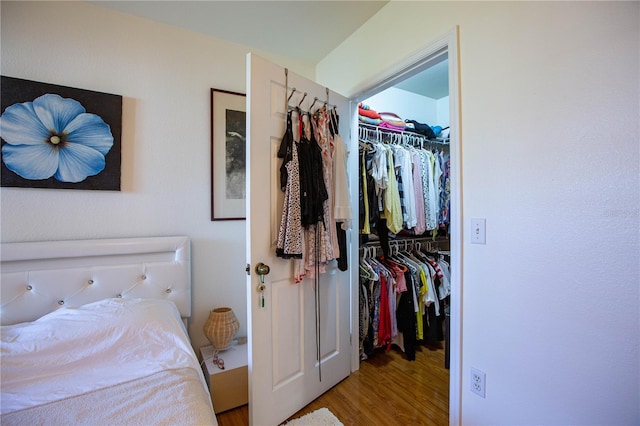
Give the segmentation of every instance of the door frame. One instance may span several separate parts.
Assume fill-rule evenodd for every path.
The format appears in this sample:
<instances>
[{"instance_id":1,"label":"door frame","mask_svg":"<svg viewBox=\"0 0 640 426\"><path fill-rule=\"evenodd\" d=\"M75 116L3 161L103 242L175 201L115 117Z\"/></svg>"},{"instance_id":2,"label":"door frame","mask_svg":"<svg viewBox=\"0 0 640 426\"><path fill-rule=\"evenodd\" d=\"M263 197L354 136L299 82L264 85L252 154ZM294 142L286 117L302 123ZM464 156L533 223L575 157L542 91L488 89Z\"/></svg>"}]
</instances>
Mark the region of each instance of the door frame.
<instances>
[{"instance_id":1,"label":"door frame","mask_svg":"<svg viewBox=\"0 0 640 426\"><path fill-rule=\"evenodd\" d=\"M461 417L462 367L462 358L461 354L462 336L461 306L462 302L462 244L463 232L462 213L461 156L460 107L459 27L456 26L441 36L421 47L379 74L362 82L352 98L351 110L354 112L351 139L352 146L357 146L357 122L356 107L358 103L428 68L438 57L446 52L448 56L450 133L451 194L450 225L451 275L450 318L450 340L449 425L459 425ZM358 285L352 285L352 334L358 334ZM352 343L352 371L359 370L359 346ZM357 159L350 162L350 176L358 176L358 163ZM358 259L358 240L351 246L350 259ZM352 283L358 283L358 266L351 268ZM357 179L350 179L353 186Z\"/></svg>"}]
</instances>

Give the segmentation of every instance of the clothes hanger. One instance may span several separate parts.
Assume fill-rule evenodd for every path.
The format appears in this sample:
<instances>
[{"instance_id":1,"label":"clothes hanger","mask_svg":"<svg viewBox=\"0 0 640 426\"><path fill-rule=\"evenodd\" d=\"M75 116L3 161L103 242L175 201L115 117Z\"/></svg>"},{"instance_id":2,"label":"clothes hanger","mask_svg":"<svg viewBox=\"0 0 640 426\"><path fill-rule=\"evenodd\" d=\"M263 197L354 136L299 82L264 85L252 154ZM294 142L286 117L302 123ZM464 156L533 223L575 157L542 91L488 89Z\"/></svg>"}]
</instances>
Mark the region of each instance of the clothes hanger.
<instances>
[{"instance_id":1,"label":"clothes hanger","mask_svg":"<svg viewBox=\"0 0 640 426\"><path fill-rule=\"evenodd\" d=\"M404 273L409 269L404 265L397 258L397 252L396 254L390 253L389 257L385 258L382 259L382 262L399 269L400 270ZM393 250L393 249L390 243L390 249Z\"/></svg>"},{"instance_id":2,"label":"clothes hanger","mask_svg":"<svg viewBox=\"0 0 640 426\"><path fill-rule=\"evenodd\" d=\"M360 261L359 266L363 272L366 272L367 276L361 275L365 278L376 281L379 280L379 276L372 266L370 262L376 260L370 257L369 247L365 246L363 256Z\"/></svg>"},{"instance_id":3,"label":"clothes hanger","mask_svg":"<svg viewBox=\"0 0 640 426\"><path fill-rule=\"evenodd\" d=\"M369 270L363 265L365 265L363 261L362 260L359 264L359 269L360 273L359 276L366 279L370 279L371 278Z\"/></svg>"},{"instance_id":4,"label":"clothes hanger","mask_svg":"<svg viewBox=\"0 0 640 426\"><path fill-rule=\"evenodd\" d=\"M336 108L335 106L329 110L330 122L331 126L329 127L333 129L333 134L339 134L339 117L338 117ZM326 102L325 105L326 107Z\"/></svg>"},{"instance_id":5,"label":"clothes hanger","mask_svg":"<svg viewBox=\"0 0 640 426\"><path fill-rule=\"evenodd\" d=\"M361 140L358 141L359 146L360 146L365 150L369 150L374 149L371 146Z\"/></svg>"}]
</instances>

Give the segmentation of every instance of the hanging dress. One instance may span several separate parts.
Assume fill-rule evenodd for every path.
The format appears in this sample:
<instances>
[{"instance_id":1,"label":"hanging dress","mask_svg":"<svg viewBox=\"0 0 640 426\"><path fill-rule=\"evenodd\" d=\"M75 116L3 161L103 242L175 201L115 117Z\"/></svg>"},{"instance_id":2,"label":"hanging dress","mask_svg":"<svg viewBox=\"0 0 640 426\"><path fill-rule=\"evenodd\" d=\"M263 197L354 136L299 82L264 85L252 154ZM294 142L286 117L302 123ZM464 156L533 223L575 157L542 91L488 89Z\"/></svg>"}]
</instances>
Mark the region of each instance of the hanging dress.
<instances>
[{"instance_id":1,"label":"hanging dress","mask_svg":"<svg viewBox=\"0 0 640 426\"><path fill-rule=\"evenodd\" d=\"M309 113L301 115L300 121L301 137L299 147L301 213L304 245L304 270L299 271L297 279L316 276L314 270L318 264L320 273L325 271L323 261L328 250L325 242L328 223L324 217L324 204L328 199L328 193L324 181L322 151L315 139L312 129L312 119Z\"/></svg>"},{"instance_id":2,"label":"hanging dress","mask_svg":"<svg viewBox=\"0 0 640 426\"><path fill-rule=\"evenodd\" d=\"M333 129L333 137L334 153L333 157L334 193L334 218L336 222L342 222L342 229L350 229L352 216L351 201L347 171L348 167L347 158L349 153L348 148L338 131L337 114L335 110L331 110L330 117Z\"/></svg>"},{"instance_id":3,"label":"hanging dress","mask_svg":"<svg viewBox=\"0 0 640 426\"><path fill-rule=\"evenodd\" d=\"M387 220L388 229L394 234L396 234L402 230L403 220L397 181L396 178L395 169L391 147L385 146L385 150L387 157L387 169L388 185L384 194L384 216Z\"/></svg>"},{"instance_id":4,"label":"hanging dress","mask_svg":"<svg viewBox=\"0 0 640 426\"><path fill-rule=\"evenodd\" d=\"M326 248L326 252L321 260L323 264L339 257L339 250L337 242L337 233L334 216L335 196L333 157L335 148L333 138L329 130L329 117L325 107L321 107L313 116L313 128L315 139L322 151L322 164L323 180L328 194L328 198L323 204L323 218L327 228L322 237L326 240L322 243Z\"/></svg>"},{"instance_id":5,"label":"hanging dress","mask_svg":"<svg viewBox=\"0 0 640 426\"><path fill-rule=\"evenodd\" d=\"M286 128L278 154L279 157L282 153L283 163L280 170L281 186L284 182L284 199L277 244L276 249L276 256L284 258L290 258L301 259L303 256L303 240L301 220L300 197L300 181L298 151L298 144L294 139L292 128L292 111L288 111Z\"/></svg>"}]
</instances>

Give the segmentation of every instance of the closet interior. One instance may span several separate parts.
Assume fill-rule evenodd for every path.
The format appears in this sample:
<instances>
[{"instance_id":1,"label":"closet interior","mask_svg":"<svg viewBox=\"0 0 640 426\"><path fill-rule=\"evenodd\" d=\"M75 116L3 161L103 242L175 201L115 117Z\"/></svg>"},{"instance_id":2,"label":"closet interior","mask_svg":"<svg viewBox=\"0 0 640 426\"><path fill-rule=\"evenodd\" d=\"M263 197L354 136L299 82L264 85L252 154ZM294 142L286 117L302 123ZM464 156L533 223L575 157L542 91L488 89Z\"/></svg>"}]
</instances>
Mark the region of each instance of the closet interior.
<instances>
[{"instance_id":1,"label":"closet interior","mask_svg":"<svg viewBox=\"0 0 640 426\"><path fill-rule=\"evenodd\" d=\"M419 74L360 102L358 107L359 171L359 347L361 361L374 357L378 351L389 351L394 347L402 351L408 361L414 360L417 345L434 345L445 352L445 368L449 369L449 302L451 290L450 249L450 195L449 106L447 72L448 62L446 58Z\"/></svg>"}]
</instances>

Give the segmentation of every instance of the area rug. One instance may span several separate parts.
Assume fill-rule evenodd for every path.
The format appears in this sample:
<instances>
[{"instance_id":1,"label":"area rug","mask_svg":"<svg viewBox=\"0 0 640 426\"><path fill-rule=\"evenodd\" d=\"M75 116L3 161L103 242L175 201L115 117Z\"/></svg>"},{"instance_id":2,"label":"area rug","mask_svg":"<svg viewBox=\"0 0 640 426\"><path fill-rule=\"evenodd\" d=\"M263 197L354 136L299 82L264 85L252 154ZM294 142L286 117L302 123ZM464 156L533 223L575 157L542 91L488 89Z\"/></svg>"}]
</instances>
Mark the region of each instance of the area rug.
<instances>
[{"instance_id":1,"label":"area rug","mask_svg":"<svg viewBox=\"0 0 640 426\"><path fill-rule=\"evenodd\" d=\"M343 426L343 422L342 424L329 409L325 408L321 408L298 418L292 420L283 424L287 426Z\"/></svg>"}]
</instances>

